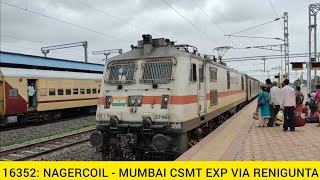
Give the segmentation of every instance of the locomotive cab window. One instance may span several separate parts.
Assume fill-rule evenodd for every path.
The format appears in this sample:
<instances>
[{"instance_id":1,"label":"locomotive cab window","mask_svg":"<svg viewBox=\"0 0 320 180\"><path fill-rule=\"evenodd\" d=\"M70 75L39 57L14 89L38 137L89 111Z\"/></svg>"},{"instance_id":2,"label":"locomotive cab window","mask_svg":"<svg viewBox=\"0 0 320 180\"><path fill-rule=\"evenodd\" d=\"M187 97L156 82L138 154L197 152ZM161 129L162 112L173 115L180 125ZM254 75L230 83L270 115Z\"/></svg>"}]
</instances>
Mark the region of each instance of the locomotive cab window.
<instances>
[{"instance_id":1,"label":"locomotive cab window","mask_svg":"<svg viewBox=\"0 0 320 180\"><path fill-rule=\"evenodd\" d=\"M190 82L197 82L197 73L196 64L191 64L190 75Z\"/></svg>"},{"instance_id":2,"label":"locomotive cab window","mask_svg":"<svg viewBox=\"0 0 320 180\"><path fill-rule=\"evenodd\" d=\"M217 69L215 68L211 68L209 69L210 73L210 82L217 82Z\"/></svg>"},{"instance_id":3,"label":"locomotive cab window","mask_svg":"<svg viewBox=\"0 0 320 180\"><path fill-rule=\"evenodd\" d=\"M227 89L230 89L231 84L230 79L230 71L227 71Z\"/></svg>"},{"instance_id":4,"label":"locomotive cab window","mask_svg":"<svg viewBox=\"0 0 320 180\"><path fill-rule=\"evenodd\" d=\"M173 60L171 59L153 59L151 60L146 60L142 63L141 67L143 72L142 73L142 77L140 81L140 82L148 84L158 83L162 84L169 83L172 79L172 72Z\"/></svg>"},{"instance_id":5,"label":"locomotive cab window","mask_svg":"<svg viewBox=\"0 0 320 180\"><path fill-rule=\"evenodd\" d=\"M112 64L108 65L109 71L109 78L105 81L111 84L131 84L135 82L134 76L136 68L136 66L135 62L124 62L118 63L120 62L116 62L114 63L110 63Z\"/></svg>"}]
</instances>

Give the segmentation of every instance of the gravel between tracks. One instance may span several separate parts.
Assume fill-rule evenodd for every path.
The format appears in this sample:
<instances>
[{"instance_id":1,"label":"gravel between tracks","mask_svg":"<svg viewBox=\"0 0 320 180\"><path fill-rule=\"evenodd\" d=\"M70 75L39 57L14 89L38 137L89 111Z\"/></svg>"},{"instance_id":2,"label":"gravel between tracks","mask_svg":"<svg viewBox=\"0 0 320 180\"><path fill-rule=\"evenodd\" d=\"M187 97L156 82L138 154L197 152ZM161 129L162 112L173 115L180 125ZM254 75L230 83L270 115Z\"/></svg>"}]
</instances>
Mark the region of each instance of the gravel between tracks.
<instances>
[{"instance_id":1,"label":"gravel between tracks","mask_svg":"<svg viewBox=\"0 0 320 180\"><path fill-rule=\"evenodd\" d=\"M64 149L58 151L53 153L47 154L30 160L38 161L40 160L47 161L99 161L101 160L101 156L100 153L96 152L96 149L92 147L90 143L88 142L79 145Z\"/></svg>"},{"instance_id":2,"label":"gravel between tracks","mask_svg":"<svg viewBox=\"0 0 320 180\"><path fill-rule=\"evenodd\" d=\"M95 126L95 116L90 116L88 117L84 117L71 120L52 123L42 125L23 128L0 132L0 150L6 149L31 143L36 142L41 140L45 140L49 139L74 132L85 129L89 129Z\"/></svg>"}]
</instances>

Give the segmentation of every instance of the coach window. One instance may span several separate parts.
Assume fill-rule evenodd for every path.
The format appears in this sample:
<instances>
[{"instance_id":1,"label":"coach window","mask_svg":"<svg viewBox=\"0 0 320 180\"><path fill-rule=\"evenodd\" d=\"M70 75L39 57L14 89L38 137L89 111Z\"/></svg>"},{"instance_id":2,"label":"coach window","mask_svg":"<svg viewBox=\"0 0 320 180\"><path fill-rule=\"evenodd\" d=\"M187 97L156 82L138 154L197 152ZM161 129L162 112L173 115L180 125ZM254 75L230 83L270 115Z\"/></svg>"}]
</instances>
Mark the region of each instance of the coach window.
<instances>
[{"instance_id":1,"label":"coach window","mask_svg":"<svg viewBox=\"0 0 320 180\"><path fill-rule=\"evenodd\" d=\"M197 77L196 64L191 64L190 75L190 82L197 82Z\"/></svg>"},{"instance_id":2,"label":"coach window","mask_svg":"<svg viewBox=\"0 0 320 180\"><path fill-rule=\"evenodd\" d=\"M91 94L91 89L86 89L86 94Z\"/></svg>"},{"instance_id":3,"label":"coach window","mask_svg":"<svg viewBox=\"0 0 320 180\"><path fill-rule=\"evenodd\" d=\"M92 94L96 94L97 93L97 89L95 88L93 89L92 90Z\"/></svg>"},{"instance_id":4,"label":"coach window","mask_svg":"<svg viewBox=\"0 0 320 180\"><path fill-rule=\"evenodd\" d=\"M98 94L100 94L100 89L98 89Z\"/></svg>"},{"instance_id":5,"label":"coach window","mask_svg":"<svg viewBox=\"0 0 320 180\"><path fill-rule=\"evenodd\" d=\"M73 94L76 95L78 94L78 88L74 88L73 90Z\"/></svg>"},{"instance_id":6,"label":"coach window","mask_svg":"<svg viewBox=\"0 0 320 180\"><path fill-rule=\"evenodd\" d=\"M66 89L66 95L71 95L71 89Z\"/></svg>"},{"instance_id":7,"label":"coach window","mask_svg":"<svg viewBox=\"0 0 320 180\"><path fill-rule=\"evenodd\" d=\"M80 94L85 94L85 89L80 89Z\"/></svg>"},{"instance_id":8,"label":"coach window","mask_svg":"<svg viewBox=\"0 0 320 180\"><path fill-rule=\"evenodd\" d=\"M17 97L18 95L18 89L9 89L9 96L12 97Z\"/></svg>"},{"instance_id":9,"label":"coach window","mask_svg":"<svg viewBox=\"0 0 320 180\"><path fill-rule=\"evenodd\" d=\"M62 89L58 89L58 95L64 95L64 90Z\"/></svg>"},{"instance_id":10,"label":"coach window","mask_svg":"<svg viewBox=\"0 0 320 180\"><path fill-rule=\"evenodd\" d=\"M230 73L231 72L227 71L227 89L230 89Z\"/></svg>"},{"instance_id":11,"label":"coach window","mask_svg":"<svg viewBox=\"0 0 320 180\"><path fill-rule=\"evenodd\" d=\"M49 96L55 96L56 93L54 88L50 88L49 91Z\"/></svg>"},{"instance_id":12,"label":"coach window","mask_svg":"<svg viewBox=\"0 0 320 180\"><path fill-rule=\"evenodd\" d=\"M210 73L210 82L217 82L217 69L215 68L211 68L209 69Z\"/></svg>"}]
</instances>

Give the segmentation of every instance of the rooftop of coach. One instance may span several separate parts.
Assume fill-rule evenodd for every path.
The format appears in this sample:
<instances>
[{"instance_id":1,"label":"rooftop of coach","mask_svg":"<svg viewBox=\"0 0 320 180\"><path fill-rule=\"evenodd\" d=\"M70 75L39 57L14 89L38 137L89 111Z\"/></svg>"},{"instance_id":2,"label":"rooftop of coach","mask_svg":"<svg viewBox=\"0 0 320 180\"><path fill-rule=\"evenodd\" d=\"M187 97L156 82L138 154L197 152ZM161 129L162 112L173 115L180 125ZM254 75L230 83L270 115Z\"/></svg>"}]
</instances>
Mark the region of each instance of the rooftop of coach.
<instances>
[{"instance_id":1,"label":"rooftop of coach","mask_svg":"<svg viewBox=\"0 0 320 180\"><path fill-rule=\"evenodd\" d=\"M51 58L38 56L30 55L15 53L0 51L0 65L4 66L15 67L31 68L48 69L58 69L74 71L81 71L94 72L103 73L104 65L102 64L88 63L77 61L68 60L62 59Z\"/></svg>"}]
</instances>

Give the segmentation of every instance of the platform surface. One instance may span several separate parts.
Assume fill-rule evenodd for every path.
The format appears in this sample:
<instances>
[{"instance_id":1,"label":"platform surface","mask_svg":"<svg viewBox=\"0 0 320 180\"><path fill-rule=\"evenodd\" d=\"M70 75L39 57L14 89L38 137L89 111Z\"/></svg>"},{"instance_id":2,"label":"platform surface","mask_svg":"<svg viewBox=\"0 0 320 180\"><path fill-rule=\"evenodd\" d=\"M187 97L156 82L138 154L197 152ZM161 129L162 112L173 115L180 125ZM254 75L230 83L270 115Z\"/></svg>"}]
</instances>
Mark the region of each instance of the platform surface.
<instances>
[{"instance_id":1,"label":"platform surface","mask_svg":"<svg viewBox=\"0 0 320 180\"><path fill-rule=\"evenodd\" d=\"M307 124L302 127L297 127L295 131L291 132L291 131L284 132L282 126L270 127L258 127L258 121L252 118L252 114L254 111L257 104L257 99L249 104L207 136L200 142L191 148L176 160L178 161L193 160L211 161L224 160L320 160L320 127L315 126L318 124Z\"/></svg>"}]
</instances>

